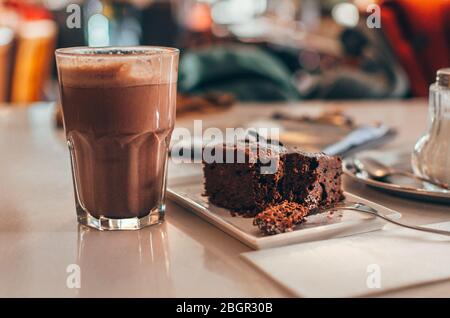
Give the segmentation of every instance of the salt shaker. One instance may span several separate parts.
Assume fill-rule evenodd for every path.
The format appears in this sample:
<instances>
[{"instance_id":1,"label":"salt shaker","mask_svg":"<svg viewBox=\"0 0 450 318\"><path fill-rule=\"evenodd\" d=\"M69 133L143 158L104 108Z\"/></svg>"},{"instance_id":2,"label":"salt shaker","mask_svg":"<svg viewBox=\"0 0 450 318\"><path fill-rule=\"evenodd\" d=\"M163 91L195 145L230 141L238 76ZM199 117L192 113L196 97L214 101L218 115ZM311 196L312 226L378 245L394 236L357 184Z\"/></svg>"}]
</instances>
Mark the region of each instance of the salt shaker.
<instances>
[{"instance_id":1,"label":"salt shaker","mask_svg":"<svg viewBox=\"0 0 450 318\"><path fill-rule=\"evenodd\" d=\"M446 68L438 70L436 82L430 86L429 103L429 121L428 130L416 143L412 156L412 167L415 174L429 179L433 181L446 184L450 184L450 68Z\"/></svg>"}]
</instances>

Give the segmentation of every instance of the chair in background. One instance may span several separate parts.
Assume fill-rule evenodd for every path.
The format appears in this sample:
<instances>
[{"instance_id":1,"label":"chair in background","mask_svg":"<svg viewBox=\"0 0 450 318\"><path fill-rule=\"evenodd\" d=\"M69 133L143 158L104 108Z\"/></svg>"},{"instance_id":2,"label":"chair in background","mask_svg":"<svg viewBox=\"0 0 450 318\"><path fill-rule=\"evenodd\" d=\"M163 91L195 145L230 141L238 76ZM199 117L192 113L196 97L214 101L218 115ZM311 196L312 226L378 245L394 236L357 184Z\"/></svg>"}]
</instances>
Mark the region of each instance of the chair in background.
<instances>
[{"instance_id":1,"label":"chair in background","mask_svg":"<svg viewBox=\"0 0 450 318\"><path fill-rule=\"evenodd\" d=\"M428 86L434 82L436 71L441 68L450 66L450 1L446 0L435 0L431 1L417 0L400 0L390 1L386 0L381 2L381 14L382 26L384 33L399 61L405 70L409 78L410 82L411 92L413 96L427 96L428 92Z\"/></svg>"}]
</instances>

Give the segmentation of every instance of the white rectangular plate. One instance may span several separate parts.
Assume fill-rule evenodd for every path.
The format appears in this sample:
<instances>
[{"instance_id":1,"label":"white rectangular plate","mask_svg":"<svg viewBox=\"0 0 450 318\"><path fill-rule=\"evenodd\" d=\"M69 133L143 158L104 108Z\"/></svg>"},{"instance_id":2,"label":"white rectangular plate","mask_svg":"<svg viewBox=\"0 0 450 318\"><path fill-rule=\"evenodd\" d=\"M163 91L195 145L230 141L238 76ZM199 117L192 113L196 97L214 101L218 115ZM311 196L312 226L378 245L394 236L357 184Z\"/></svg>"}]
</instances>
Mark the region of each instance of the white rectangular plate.
<instances>
[{"instance_id":1,"label":"white rectangular plate","mask_svg":"<svg viewBox=\"0 0 450 318\"><path fill-rule=\"evenodd\" d=\"M207 197L203 196L204 191L203 178L200 174L181 178L169 179L167 193L169 199L183 206L230 235L234 237L253 249L262 249L303 242L321 240L352 235L378 230L386 223L381 219L353 211L343 211L332 213L321 213L307 217L305 222L296 227L294 231L276 235L264 236L257 227L252 224L253 218L247 218L239 216L232 216L229 210L217 207L209 202ZM372 207L382 213L396 219L402 217L399 213L349 193L345 193L346 200L360 202Z\"/></svg>"}]
</instances>

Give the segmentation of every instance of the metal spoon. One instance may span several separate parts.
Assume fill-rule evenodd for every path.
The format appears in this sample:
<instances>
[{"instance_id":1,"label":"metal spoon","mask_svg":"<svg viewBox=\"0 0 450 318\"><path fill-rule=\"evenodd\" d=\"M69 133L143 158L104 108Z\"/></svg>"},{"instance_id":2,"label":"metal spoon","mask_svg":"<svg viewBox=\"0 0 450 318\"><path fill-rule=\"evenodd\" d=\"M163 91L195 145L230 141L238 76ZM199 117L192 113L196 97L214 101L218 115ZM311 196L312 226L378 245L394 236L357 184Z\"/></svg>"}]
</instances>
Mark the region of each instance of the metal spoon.
<instances>
[{"instance_id":1,"label":"metal spoon","mask_svg":"<svg viewBox=\"0 0 450 318\"><path fill-rule=\"evenodd\" d=\"M381 218L384 220L399 226L411 229L443 235L450 236L450 231L441 230L418 226L407 224L394 220L387 216L381 214L373 208L362 203L354 202L341 202L331 207L320 211L322 212L342 210L350 210L368 214Z\"/></svg>"},{"instance_id":2,"label":"metal spoon","mask_svg":"<svg viewBox=\"0 0 450 318\"><path fill-rule=\"evenodd\" d=\"M377 179L381 180L391 175L401 175L432 184L449 191L449 186L446 184L431 180L427 178L421 177L407 171L397 170L387 166L372 158L360 158L354 160L355 165L359 170L367 172L372 179Z\"/></svg>"}]
</instances>

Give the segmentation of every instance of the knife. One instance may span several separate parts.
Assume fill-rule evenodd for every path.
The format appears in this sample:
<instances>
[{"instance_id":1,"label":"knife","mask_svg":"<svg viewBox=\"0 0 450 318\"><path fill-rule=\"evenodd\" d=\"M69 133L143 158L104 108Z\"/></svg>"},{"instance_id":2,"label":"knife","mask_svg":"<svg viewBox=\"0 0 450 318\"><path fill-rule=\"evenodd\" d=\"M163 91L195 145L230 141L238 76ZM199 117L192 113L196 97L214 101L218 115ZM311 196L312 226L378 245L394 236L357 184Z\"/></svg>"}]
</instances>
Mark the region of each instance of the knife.
<instances>
[{"instance_id":1,"label":"knife","mask_svg":"<svg viewBox=\"0 0 450 318\"><path fill-rule=\"evenodd\" d=\"M396 135L396 131L393 129L386 126L387 125L370 126L361 126L347 134L344 138L337 142L322 149L322 152L329 155L339 155L343 157L347 156L355 152L365 149L374 147L391 139Z\"/></svg>"}]
</instances>

